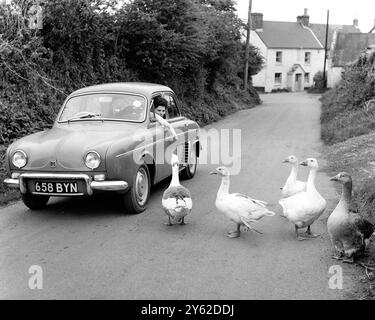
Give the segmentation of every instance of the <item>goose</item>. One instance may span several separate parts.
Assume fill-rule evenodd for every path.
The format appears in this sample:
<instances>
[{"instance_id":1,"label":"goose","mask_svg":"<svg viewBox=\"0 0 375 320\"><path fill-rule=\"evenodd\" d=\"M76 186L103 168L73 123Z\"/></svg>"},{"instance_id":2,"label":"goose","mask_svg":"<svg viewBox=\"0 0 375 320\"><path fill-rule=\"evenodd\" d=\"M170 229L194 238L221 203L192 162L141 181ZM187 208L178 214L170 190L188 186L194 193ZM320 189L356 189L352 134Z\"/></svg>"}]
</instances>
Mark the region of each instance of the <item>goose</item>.
<instances>
[{"instance_id":1,"label":"goose","mask_svg":"<svg viewBox=\"0 0 375 320\"><path fill-rule=\"evenodd\" d=\"M301 181L297 180L298 168L298 159L294 155L290 155L288 158L283 161L283 163L288 163L292 165L292 166L290 174L287 179L284 186L281 189L282 197L285 198L301 192L306 191L306 182Z\"/></svg>"},{"instance_id":2,"label":"goose","mask_svg":"<svg viewBox=\"0 0 375 320\"><path fill-rule=\"evenodd\" d=\"M241 232L240 227L245 226L245 231L251 230L260 234L263 232L256 230L252 224L255 223L264 216L273 216L276 214L266 208L267 203L264 201L252 199L251 197L238 193L229 193L230 175L228 168L224 167L219 167L209 173L211 174L216 174L221 176L221 184L217 194L215 204L217 209L225 215L236 224L236 230L227 232L227 236L231 238L239 237Z\"/></svg>"},{"instance_id":3,"label":"goose","mask_svg":"<svg viewBox=\"0 0 375 320\"><path fill-rule=\"evenodd\" d=\"M179 164L180 164L177 154L172 153L171 159L172 173L172 177L171 182L169 186L164 192L162 200L162 205L164 210L168 217L168 221L167 225L178 224L183 225L185 224L184 217L190 213L192 209L192 199L189 190L185 187L180 184L179 179Z\"/></svg>"},{"instance_id":4,"label":"goose","mask_svg":"<svg viewBox=\"0 0 375 320\"><path fill-rule=\"evenodd\" d=\"M316 189L314 183L318 167L318 161L314 158L309 158L299 164L301 165L311 167L306 185L306 191L298 193L290 197L281 199L278 203L282 206L284 216L295 225L295 232L297 240L304 240L318 237L319 235L312 233L310 228L314 221L317 220L324 211L326 207L326 201L319 193ZM298 229L302 228L307 227L306 231L303 235L299 234Z\"/></svg>"},{"instance_id":5,"label":"goose","mask_svg":"<svg viewBox=\"0 0 375 320\"><path fill-rule=\"evenodd\" d=\"M353 263L355 257L359 256L364 253L369 244L371 238L374 234L375 226L370 222L358 214L350 211L349 208L352 192L352 177L346 172L341 172L329 179L332 181L338 182L343 185L340 201L330 215L327 221L327 227L331 240L332 244L335 248L338 254L332 257L339 260L343 259L343 262Z\"/></svg>"}]
</instances>

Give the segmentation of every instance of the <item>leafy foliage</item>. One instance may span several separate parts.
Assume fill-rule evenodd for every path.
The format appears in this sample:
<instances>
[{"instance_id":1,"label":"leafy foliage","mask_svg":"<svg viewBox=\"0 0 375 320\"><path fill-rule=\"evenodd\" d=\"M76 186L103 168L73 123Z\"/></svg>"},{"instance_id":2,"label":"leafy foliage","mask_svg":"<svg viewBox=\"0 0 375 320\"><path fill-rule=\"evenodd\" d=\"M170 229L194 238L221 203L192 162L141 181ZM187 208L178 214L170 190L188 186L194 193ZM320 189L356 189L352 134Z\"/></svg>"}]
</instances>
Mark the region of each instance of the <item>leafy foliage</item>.
<instances>
[{"instance_id":1,"label":"leafy foliage","mask_svg":"<svg viewBox=\"0 0 375 320\"><path fill-rule=\"evenodd\" d=\"M322 114L321 118L322 126L322 138L326 143L330 144L342 141L352 137L368 133L375 129L374 109L375 89L375 74L371 60L371 55L369 59L366 55L361 55L357 61L352 65L346 68L341 80L337 86L323 95L322 100Z\"/></svg>"}]
</instances>

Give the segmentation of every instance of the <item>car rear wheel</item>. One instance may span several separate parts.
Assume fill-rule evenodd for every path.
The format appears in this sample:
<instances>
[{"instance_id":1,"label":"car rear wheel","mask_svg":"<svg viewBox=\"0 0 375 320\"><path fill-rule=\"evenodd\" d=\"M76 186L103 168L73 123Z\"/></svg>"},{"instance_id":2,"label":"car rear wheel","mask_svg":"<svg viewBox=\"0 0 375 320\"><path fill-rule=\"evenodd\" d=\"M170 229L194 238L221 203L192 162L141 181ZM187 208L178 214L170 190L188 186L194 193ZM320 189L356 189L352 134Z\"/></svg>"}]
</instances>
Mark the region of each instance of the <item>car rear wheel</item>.
<instances>
[{"instance_id":1,"label":"car rear wheel","mask_svg":"<svg viewBox=\"0 0 375 320\"><path fill-rule=\"evenodd\" d=\"M185 168L180 172L180 177L183 179L192 179L196 173L198 160L196 153L196 149L195 144L194 146L190 151L187 164Z\"/></svg>"},{"instance_id":2,"label":"car rear wheel","mask_svg":"<svg viewBox=\"0 0 375 320\"><path fill-rule=\"evenodd\" d=\"M41 209L45 207L49 199L49 196L40 195L28 194L22 194L22 200L25 205L32 210L36 210Z\"/></svg>"},{"instance_id":3,"label":"car rear wheel","mask_svg":"<svg viewBox=\"0 0 375 320\"><path fill-rule=\"evenodd\" d=\"M138 169L133 179L133 184L131 188L123 197L124 206L127 213L133 214L137 214L143 212L147 208L147 204L149 199L151 186L150 175L147 165L141 165Z\"/></svg>"}]
</instances>

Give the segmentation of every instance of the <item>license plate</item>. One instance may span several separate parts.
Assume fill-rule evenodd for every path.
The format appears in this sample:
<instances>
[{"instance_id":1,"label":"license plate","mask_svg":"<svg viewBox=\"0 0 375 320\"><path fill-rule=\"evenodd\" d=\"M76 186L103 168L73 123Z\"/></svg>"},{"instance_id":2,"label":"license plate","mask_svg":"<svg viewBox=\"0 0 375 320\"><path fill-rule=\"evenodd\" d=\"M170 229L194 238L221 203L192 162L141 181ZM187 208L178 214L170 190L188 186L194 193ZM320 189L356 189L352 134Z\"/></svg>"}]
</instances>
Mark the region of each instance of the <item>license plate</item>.
<instances>
[{"instance_id":1,"label":"license plate","mask_svg":"<svg viewBox=\"0 0 375 320\"><path fill-rule=\"evenodd\" d=\"M79 193L78 183L76 182L66 182L44 181L35 181L33 191L37 193L56 194L75 194Z\"/></svg>"}]
</instances>

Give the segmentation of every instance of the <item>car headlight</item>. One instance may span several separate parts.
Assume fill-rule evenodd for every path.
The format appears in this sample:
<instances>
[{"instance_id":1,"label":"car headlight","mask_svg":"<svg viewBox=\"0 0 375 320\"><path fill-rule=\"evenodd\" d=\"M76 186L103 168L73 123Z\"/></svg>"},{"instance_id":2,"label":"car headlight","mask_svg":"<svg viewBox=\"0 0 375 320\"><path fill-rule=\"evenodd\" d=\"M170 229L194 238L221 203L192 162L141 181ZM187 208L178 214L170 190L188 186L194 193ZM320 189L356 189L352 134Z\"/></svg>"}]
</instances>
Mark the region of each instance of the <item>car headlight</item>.
<instances>
[{"instance_id":1,"label":"car headlight","mask_svg":"<svg viewBox=\"0 0 375 320\"><path fill-rule=\"evenodd\" d=\"M101 160L100 155L95 151L90 151L86 154L85 159L85 165L89 168L93 170L94 169L98 168L100 164Z\"/></svg>"},{"instance_id":2,"label":"car headlight","mask_svg":"<svg viewBox=\"0 0 375 320\"><path fill-rule=\"evenodd\" d=\"M25 166L27 162L27 157L26 153L21 150L17 150L13 153L12 160L13 165L17 167L17 168L21 168Z\"/></svg>"}]
</instances>

